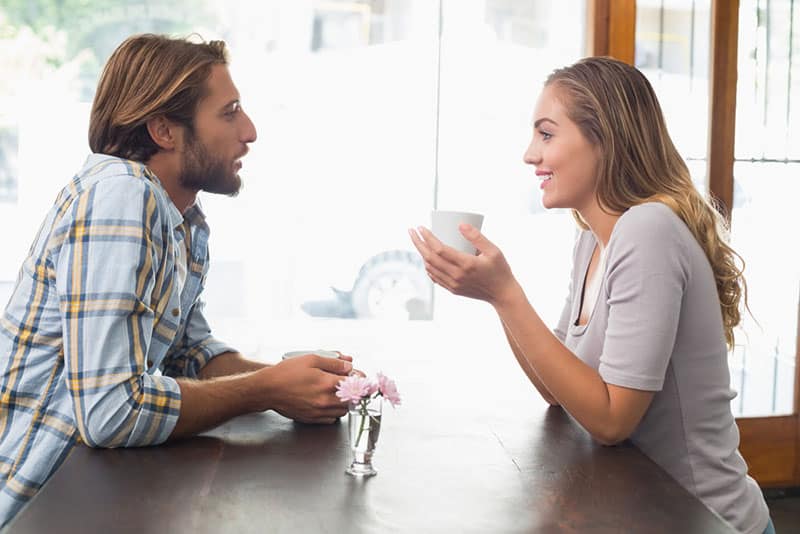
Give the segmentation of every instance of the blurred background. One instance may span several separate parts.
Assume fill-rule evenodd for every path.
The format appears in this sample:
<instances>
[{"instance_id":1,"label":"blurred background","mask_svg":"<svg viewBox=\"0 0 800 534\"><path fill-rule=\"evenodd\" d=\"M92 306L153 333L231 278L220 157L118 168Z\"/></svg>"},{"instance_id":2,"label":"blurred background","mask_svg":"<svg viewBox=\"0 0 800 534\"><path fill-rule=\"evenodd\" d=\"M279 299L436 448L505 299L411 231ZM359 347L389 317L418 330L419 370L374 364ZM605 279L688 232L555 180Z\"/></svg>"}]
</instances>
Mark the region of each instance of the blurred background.
<instances>
[{"instance_id":1,"label":"blurred background","mask_svg":"<svg viewBox=\"0 0 800 534\"><path fill-rule=\"evenodd\" d=\"M330 348L355 354L388 352L405 340L460 339L491 361L509 356L498 320L488 305L456 298L432 287L407 236L406 228L427 224L433 208L475 211L485 214L484 233L501 247L535 307L550 325L558 319L566 294L576 227L569 213L542 209L537 179L521 159L532 132L531 115L544 78L554 69L586 56L589 21L586 0L325 0L116 0L0 0L0 295L4 304L37 228L60 189L80 167L88 154L87 129L89 110L101 68L114 48L131 33L152 32L225 40L230 47L232 75L260 135L241 171L245 186L238 198L201 195L211 228L212 265L206 295L208 317L218 336L253 357L275 360L284 350ZM800 196L800 7L792 0L740 1L732 241L747 263L750 310L730 357L737 416L788 414L793 412L800 267L795 200ZM658 92L671 133L701 189L707 190L711 0L640 0L635 3L635 63L649 78Z\"/></svg>"}]
</instances>

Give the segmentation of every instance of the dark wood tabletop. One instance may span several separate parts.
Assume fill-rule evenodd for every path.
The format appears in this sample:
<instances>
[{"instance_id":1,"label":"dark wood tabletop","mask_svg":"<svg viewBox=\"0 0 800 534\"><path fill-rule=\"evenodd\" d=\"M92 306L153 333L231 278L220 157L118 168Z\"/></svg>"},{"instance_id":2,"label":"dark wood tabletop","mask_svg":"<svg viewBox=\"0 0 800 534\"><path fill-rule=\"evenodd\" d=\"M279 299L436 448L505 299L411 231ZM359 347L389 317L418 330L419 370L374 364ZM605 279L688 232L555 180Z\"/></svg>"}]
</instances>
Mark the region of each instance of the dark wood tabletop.
<instances>
[{"instance_id":1,"label":"dark wood tabletop","mask_svg":"<svg viewBox=\"0 0 800 534\"><path fill-rule=\"evenodd\" d=\"M332 426L300 425L271 412L240 417L206 434L179 442L149 448L102 450L77 446L57 473L10 525L9 533L161 532L165 533L329 532L333 533L444 532L704 533L731 533L732 529L631 444L609 447L598 445L562 408L546 406L519 370L501 366L489 376L479 369L459 375L447 366L421 366L419 361L394 361L391 366L405 400L398 409L386 408L374 463L379 474L369 479L356 479L343 472L349 457L346 419Z\"/></svg>"}]
</instances>

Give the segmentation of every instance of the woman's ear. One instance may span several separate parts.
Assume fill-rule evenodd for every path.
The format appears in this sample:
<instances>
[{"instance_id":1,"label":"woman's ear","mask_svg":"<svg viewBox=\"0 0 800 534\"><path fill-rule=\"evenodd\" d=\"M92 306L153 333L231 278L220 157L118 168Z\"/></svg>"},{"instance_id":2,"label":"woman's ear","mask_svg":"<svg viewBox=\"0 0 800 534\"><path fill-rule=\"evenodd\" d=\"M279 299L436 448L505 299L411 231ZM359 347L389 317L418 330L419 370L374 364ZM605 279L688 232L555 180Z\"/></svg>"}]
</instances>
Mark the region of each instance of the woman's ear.
<instances>
[{"instance_id":1,"label":"woman's ear","mask_svg":"<svg viewBox=\"0 0 800 534\"><path fill-rule=\"evenodd\" d=\"M178 131L177 124L169 120L163 116L158 116L148 120L146 124L148 132L152 140L163 150L173 150L176 148Z\"/></svg>"}]
</instances>

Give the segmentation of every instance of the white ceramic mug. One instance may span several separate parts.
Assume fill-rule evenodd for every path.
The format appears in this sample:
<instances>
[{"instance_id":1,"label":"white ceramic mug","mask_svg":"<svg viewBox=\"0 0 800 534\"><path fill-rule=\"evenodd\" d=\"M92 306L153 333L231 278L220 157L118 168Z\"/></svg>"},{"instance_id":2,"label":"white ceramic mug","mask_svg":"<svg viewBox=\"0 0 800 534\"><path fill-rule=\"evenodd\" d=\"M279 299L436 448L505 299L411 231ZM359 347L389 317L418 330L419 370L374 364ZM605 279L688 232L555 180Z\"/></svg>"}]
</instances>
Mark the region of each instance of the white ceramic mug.
<instances>
[{"instance_id":1,"label":"white ceramic mug","mask_svg":"<svg viewBox=\"0 0 800 534\"><path fill-rule=\"evenodd\" d=\"M309 354L317 355L319 356L337 359L340 357L339 353L335 351L323 350L299 350L295 351L291 351L287 352L282 356L282 360L285 360Z\"/></svg>"},{"instance_id":2,"label":"white ceramic mug","mask_svg":"<svg viewBox=\"0 0 800 534\"><path fill-rule=\"evenodd\" d=\"M458 228L461 223L468 223L479 230L481 229L484 216L481 214L457 211L448 211L436 210L431 212L431 229L433 234L441 241L445 244L455 249L468 254L474 255L477 251L473 245L462 235Z\"/></svg>"}]
</instances>

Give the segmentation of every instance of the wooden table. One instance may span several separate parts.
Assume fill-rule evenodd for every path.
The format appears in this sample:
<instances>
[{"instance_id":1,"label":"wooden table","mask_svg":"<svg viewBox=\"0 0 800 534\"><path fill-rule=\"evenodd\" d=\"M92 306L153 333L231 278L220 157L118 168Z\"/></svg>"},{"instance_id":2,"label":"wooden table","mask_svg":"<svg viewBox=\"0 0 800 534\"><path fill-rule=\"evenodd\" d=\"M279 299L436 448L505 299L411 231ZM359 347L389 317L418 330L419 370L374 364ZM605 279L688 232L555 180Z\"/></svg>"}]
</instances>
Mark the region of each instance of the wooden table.
<instances>
[{"instance_id":1,"label":"wooden table","mask_svg":"<svg viewBox=\"0 0 800 534\"><path fill-rule=\"evenodd\" d=\"M347 421L331 426L298 425L271 412L240 417L204 435L173 444L141 449L99 450L77 447L50 481L10 525L9 533L157 532L161 533L264 532L311 533L458 532L503 533L508 532L729 533L734 531L632 445L605 447L592 442L588 434L561 409L547 407L517 369L510 366L488 373L471 365L457 372L450 365L432 366L419 359L396 359L390 367L404 397L403 407L385 408L382 431L374 462L379 475L361 481L343 473L348 460Z\"/></svg>"}]
</instances>

